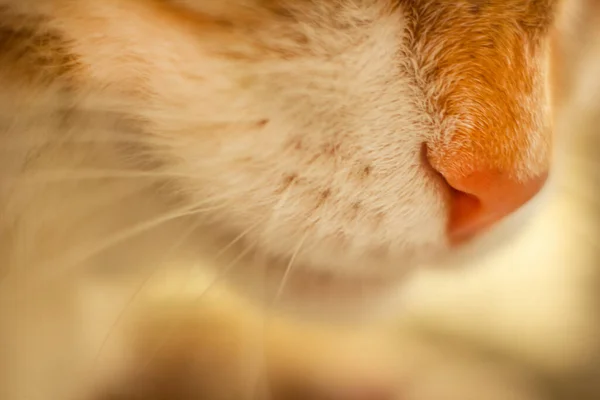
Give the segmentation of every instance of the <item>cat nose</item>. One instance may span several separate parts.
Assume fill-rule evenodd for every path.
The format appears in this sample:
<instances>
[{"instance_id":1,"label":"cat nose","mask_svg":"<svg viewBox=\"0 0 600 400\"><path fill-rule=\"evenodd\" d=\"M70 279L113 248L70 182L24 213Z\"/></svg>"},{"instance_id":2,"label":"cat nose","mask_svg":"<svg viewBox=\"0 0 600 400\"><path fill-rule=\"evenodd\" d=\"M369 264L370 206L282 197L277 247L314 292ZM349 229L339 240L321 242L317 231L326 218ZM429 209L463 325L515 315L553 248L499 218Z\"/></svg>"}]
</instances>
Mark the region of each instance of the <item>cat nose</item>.
<instances>
[{"instance_id":1,"label":"cat nose","mask_svg":"<svg viewBox=\"0 0 600 400\"><path fill-rule=\"evenodd\" d=\"M521 207L535 196L543 187L548 175L545 173L539 176L522 181L511 178L506 174L495 172L479 171L462 178L446 180L452 188L452 195L448 231L450 241L454 244L458 244L473 237L478 233L488 228Z\"/></svg>"}]
</instances>

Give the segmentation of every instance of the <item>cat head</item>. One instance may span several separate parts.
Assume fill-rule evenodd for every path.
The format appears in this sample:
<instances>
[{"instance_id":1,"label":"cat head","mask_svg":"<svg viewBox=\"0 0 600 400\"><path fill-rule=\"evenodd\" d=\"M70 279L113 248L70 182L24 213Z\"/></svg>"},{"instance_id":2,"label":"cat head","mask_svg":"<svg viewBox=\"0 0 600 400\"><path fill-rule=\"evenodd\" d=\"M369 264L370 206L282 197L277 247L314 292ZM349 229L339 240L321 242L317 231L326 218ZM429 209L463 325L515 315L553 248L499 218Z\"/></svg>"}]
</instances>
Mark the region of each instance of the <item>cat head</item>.
<instances>
[{"instance_id":1,"label":"cat head","mask_svg":"<svg viewBox=\"0 0 600 400\"><path fill-rule=\"evenodd\" d=\"M208 235L249 253L245 276L259 275L260 265L280 276L291 269L288 293L293 296L340 291L354 296L367 286L378 291L418 265L447 257L524 205L540 191L549 172L551 138L549 41L557 0L219 0L115 0L71 2L56 0L50 13L77 58L79 77L138 103L131 113L143 126L141 133L147 139L145 151L161 169L178 176L173 182L189 203L199 204Z\"/></svg>"}]
</instances>

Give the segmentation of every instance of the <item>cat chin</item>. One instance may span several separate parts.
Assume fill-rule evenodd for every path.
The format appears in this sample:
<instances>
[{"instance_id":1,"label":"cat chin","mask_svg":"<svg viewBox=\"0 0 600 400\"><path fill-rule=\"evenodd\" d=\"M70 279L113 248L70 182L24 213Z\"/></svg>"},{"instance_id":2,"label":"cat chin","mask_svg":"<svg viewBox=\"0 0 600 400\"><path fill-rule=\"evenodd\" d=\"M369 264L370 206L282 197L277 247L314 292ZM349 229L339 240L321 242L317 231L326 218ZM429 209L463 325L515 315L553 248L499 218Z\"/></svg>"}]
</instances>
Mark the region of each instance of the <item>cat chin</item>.
<instances>
[{"instance_id":1,"label":"cat chin","mask_svg":"<svg viewBox=\"0 0 600 400\"><path fill-rule=\"evenodd\" d=\"M290 269L288 263L270 263L266 266L248 265L230 272L226 279L233 290L268 312L281 313L306 319L345 323L363 323L374 319L385 318L390 311L386 304L403 292L406 285L410 283L412 275L422 268L451 269L463 264L462 260L469 259L476 253L485 254L500 241L493 239L483 245L479 243L470 244L457 251L430 252L420 263L411 258L410 264L397 260L398 268L377 268L377 264L369 268L362 268L343 273L323 267L296 265Z\"/></svg>"},{"instance_id":2,"label":"cat chin","mask_svg":"<svg viewBox=\"0 0 600 400\"><path fill-rule=\"evenodd\" d=\"M518 240L521 232L539 208L541 197L504 220L488 231L454 249L430 249L409 260L387 261L385 266L375 262L355 268L348 268L343 272L338 269L324 266L306 265L297 262L290 268L291 260L262 260L262 264L248 260L244 268L236 268L228 273L227 280L237 292L263 308L275 312L301 316L302 318L321 319L329 321L363 321L374 318L385 317L389 312L390 299L398 298L410 284L412 276L421 269L438 269L450 272L455 269L477 268L479 261L499 250L511 245L514 240ZM393 312L398 313L398 303Z\"/></svg>"},{"instance_id":3,"label":"cat chin","mask_svg":"<svg viewBox=\"0 0 600 400\"><path fill-rule=\"evenodd\" d=\"M364 272L358 272L351 274L337 274L315 268L299 266L290 272L285 264L270 267L261 274L250 268L240 268L238 272L230 275L227 280L232 289L268 313L284 314L289 317L298 317L305 320L321 320L329 322L357 322L374 317L373 310L378 309L391 295L399 290L408 279L411 269L404 269L404 273L388 274L380 274Z\"/></svg>"}]
</instances>

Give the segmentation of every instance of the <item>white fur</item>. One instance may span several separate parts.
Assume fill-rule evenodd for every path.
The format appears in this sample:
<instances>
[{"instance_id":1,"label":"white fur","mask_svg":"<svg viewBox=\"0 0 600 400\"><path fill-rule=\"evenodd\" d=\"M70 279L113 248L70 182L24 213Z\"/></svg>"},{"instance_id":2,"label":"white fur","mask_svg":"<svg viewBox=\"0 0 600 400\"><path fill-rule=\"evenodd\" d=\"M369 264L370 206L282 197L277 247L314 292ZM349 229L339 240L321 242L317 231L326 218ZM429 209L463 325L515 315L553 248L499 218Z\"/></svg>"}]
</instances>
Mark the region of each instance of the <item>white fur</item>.
<instances>
[{"instance_id":1,"label":"white fur","mask_svg":"<svg viewBox=\"0 0 600 400\"><path fill-rule=\"evenodd\" d=\"M420 158L421 145L442 133L432 128L423 99L407 66L416 60L400 56L405 25L401 12L381 18L375 2L350 1L348 7L302 14L297 29L311 45L309 54L297 53L293 38L279 36L288 21L277 21L254 32L235 29L205 37L191 25L174 25L140 1L53 1L39 12L51 16L48 27L62 31L83 63L76 110L64 126L63 113L74 99L54 89L28 85L12 78L12 70L1 71L0 150L0 269L5 275L0 292L0 341L13 350L28 349L32 352L11 351L1 364L0 398L11 400L69 398L88 388L87 373L95 367L95 358L120 311L154 271L200 269L229 270L246 269L243 278L260 277L265 263L282 272L293 260L295 269L329 271L342 282L345 275L383 279L422 260L446 251L444 189L429 175ZM114 359L107 362L108 380L120 362L118 333ZM272 59L263 58L263 46L282 48ZM199 202L198 220L185 215L192 202ZM243 232L245 236L223 256L220 250ZM257 251L241 261L235 259L247 246ZM221 55L222 46L214 43L227 43L236 56ZM357 285L351 285L352 297L359 297ZM88 287L101 287L98 297ZM66 317L43 319L40 315Z\"/></svg>"}]
</instances>

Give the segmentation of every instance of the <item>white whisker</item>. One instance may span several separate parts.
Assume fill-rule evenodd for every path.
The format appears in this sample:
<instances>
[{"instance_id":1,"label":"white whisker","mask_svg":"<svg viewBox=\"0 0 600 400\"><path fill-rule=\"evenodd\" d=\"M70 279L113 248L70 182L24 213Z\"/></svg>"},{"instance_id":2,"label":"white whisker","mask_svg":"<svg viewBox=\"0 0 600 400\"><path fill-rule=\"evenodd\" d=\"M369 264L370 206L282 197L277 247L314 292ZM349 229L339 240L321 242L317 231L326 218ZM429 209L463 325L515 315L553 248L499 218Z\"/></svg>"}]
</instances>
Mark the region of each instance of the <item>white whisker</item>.
<instances>
[{"instance_id":1,"label":"white whisker","mask_svg":"<svg viewBox=\"0 0 600 400\"><path fill-rule=\"evenodd\" d=\"M64 272L78 265L110 248L118 245L129 239L133 238L161 225L174 220L220 209L226 206L225 203L215 206L202 209L197 207L207 202L204 201L199 203L185 206L150 220L137 224L130 228L121 231L104 241L92 245L74 252L63 258L51 260L39 266L45 273L39 272L37 278L38 284L45 282L52 276L58 272ZM5 285L8 278L6 275L0 284L0 288ZM52 275L48 274L52 271Z\"/></svg>"},{"instance_id":2,"label":"white whisker","mask_svg":"<svg viewBox=\"0 0 600 400\"><path fill-rule=\"evenodd\" d=\"M63 170L46 170L32 174L26 174L18 180L27 183L33 183L40 182L47 183L55 181L78 180L111 179L117 178L122 179L151 178L161 178L184 177L186 175L165 171L143 171L127 170L91 169L87 170L83 169L72 170L67 169Z\"/></svg>"},{"instance_id":3,"label":"white whisker","mask_svg":"<svg viewBox=\"0 0 600 400\"><path fill-rule=\"evenodd\" d=\"M309 234L304 234L295 249L287 265L278 289L273 300L272 305L276 305L279 301L287 284L292 273L294 263L308 235Z\"/></svg>"},{"instance_id":4,"label":"white whisker","mask_svg":"<svg viewBox=\"0 0 600 400\"><path fill-rule=\"evenodd\" d=\"M206 294L223 278L236 266L238 262L252 250L255 244L254 242L251 246L248 246L242 251L222 269L220 269L217 275L192 302L196 303L203 300L205 294ZM139 367L137 373L141 374L149 368L151 364L161 352L166 344L182 326L184 321L180 321L179 323L172 323L164 337L154 350L145 363ZM184 280L180 288L180 291L186 291L189 283L188 280Z\"/></svg>"},{"instance_id":5,"label":"white whisker","mask_svg":"<svg viewBox=\"0 0 600 400\"><path fill-rule=\"evenodd\" d=\"M216 259L217 259L228 250L237 243L244 238L247 234L253 230L263 222L263 220L259 220L248 228L238 235L225 246L218 252L216 253L215 258Z\"/></svg>"},{"instance_id":6,"label":"white whisker","mask_svg":"<svg viewBox=\"0 0 600 400\"><path fill-rule=\"evenodd\" d=\"M127 301L125 306L118 315L113 323L109 328L108 333L100 345L95 359L92 365L92 377L95 375L94 372L98 368L101 355L117 327L124 318L131 306L140 295L145 287L160 268L162 264L169 259L169 258L192 234L198 227L199 222L191 225L189 229L185 230L183 234L171 245L159 262L156 263L156 267L151 269L150 271L138 286L136 287L131 296Z\"/></svg>"},{"instance_id":7,"label":"white whisker","mask_svg":"<svg viewBox=\"0 0 600 400\"><path fill-rule=\"evenodd\" d=\"M256 370L259 372L255 381L253 392L256 398L261 398L260 393L267 397L269 396L268 386L268 378L265 373L260 371L266 371L267 357L265 349L266 337L271 319L273 316L272 311L274 307L279 301L288 282L292 274L294 263L308 235L306 232L299 241L291 256L282 276L278 289L266 310L265 314L265 318L263 322L263 334L261 342L257 347L257 359Z\"/></svg>"}]
</instances>

